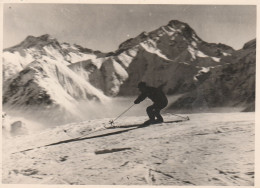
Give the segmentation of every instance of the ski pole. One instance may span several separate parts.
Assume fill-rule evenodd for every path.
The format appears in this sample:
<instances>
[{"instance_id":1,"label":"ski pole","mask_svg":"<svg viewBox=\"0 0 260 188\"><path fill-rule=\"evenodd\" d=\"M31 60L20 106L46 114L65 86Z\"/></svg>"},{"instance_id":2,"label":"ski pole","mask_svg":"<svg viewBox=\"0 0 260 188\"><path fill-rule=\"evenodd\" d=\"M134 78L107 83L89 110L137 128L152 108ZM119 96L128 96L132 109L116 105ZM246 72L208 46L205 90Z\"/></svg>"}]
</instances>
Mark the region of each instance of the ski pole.
<instances>
[{"instance_id":1,"label":"ski pole","mask_svg":"<svg viewBox=\"0 0 260 188\"><path fill-rule=\"evenodd\" d=\"M111 127L113 123L120 117L125 113L131 109L135 104L132 104L132 105L119 115L113 120L110 120L109 122L111 125Z\"/></svg>"}]
</instances>

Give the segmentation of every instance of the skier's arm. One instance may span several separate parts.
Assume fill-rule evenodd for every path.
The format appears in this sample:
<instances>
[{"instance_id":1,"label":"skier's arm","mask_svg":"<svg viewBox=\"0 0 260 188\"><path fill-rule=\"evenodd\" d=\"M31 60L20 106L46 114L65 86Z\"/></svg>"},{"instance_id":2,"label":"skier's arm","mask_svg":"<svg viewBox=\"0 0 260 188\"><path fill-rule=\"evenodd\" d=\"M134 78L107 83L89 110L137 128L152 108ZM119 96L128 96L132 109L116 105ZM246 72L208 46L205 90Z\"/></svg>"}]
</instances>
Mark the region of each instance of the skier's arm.
<instances>
[{"instance_id":1,"label":"skier's arm","mask_svg":"<svg viewBox=\"0 0 260 188\"><path fill-rule=\"evenodd\" d=\"M136 104L138 104L144 100L147 96L145 93L141 93L138 97L134 102Z\"/></svg>"}]
</instances>

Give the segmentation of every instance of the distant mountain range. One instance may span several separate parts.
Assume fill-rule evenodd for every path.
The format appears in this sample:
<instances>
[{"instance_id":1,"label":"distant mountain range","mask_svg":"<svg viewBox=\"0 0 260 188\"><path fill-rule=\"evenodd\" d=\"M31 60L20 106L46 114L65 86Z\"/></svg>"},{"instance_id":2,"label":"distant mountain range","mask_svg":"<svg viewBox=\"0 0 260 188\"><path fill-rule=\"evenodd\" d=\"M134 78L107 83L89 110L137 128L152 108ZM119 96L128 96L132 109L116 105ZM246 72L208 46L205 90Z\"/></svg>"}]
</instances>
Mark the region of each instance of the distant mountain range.
<instances>
[{"instance_id":1,"label":"distant mountain range","mask_svg":"<svg viewBox=\"0 0 260 188\"><path fill-rule=\"evenodd\" d=\"M248 111L254 111L255 91L256 41L255 39L245 44L243 48L235 51L232 47L222 44L208 43L199 38L193 29L187 24L173 19L168 24L150 32L145 32L120 44L118 50L108 53L104 53L79 46L75 44L61 43L47 34L39 37L29 36L19 44L13 47L4 49L3 56L3 104L4 108L20 109L37 107L45 110L52 109L62 112L68 112L72 114L78 114L76 104L82 101L99 101L104 103L112 97L138 95L136 84L142 80L155 87L162 86L165 93L169 95L183 94L170 108L177 110L182 109L191 110L197 108L211 107L242 106Z\"/></svg>"}]
</instances>

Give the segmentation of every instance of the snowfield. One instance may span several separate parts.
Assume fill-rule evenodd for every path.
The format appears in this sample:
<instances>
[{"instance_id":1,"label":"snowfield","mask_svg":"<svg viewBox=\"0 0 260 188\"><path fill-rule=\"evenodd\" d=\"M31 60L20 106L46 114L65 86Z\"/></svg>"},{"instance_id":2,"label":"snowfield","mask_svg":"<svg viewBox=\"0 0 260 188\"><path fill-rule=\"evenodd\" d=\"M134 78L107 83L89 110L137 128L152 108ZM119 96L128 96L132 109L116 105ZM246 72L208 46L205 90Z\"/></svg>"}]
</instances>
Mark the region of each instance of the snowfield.
<instances>
[{"instance_id":1,"label":"snowfield","mask_svg":"<svg viewBox=\"0 0 260 188\"><path fill-rule=\"evenodd\" d=\"M110 119L100 119L65 125L45 130L40 133L3 139L3 161L2 183L7 184L55 184L100 185L183 185L210 186L254 186L254 139L255 113L217 113L191 114L189 121L177 122L183 118L170 114L164 115L166 121L171 121L170 123L156 124L141 128L134 126L146 120L146 116L136 117L121 117L115 124L121 127L113 129L104 129Z\"/></svg>"}]
</instances>

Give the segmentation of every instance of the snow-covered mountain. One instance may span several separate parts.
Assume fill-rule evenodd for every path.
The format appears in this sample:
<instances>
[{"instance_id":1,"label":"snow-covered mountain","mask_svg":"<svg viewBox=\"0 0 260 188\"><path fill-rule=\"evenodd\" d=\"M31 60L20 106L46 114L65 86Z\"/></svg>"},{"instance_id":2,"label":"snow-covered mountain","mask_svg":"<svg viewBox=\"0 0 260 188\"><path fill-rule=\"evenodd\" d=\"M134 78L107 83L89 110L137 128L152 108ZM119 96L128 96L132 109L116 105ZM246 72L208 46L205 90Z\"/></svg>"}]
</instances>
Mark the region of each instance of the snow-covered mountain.
<instances>
[{"instance_id":1,"label":"snow-covered mountain","mask_svg":"<svg viewBox=\"0 0 260 188\"><path fill-rule=\"evenodd\" d=\"M130 75L129 78L122 87L120 94L124 95L129 92L129 85L133 88L135 88L138 81L141 80L145 81L151 85L158 86L164 83L164 91L168 94L175 94L189 91L193 88L196 81L195 77L199 72L221 64L221 59L233 52L232 48L222 44L209 44L200 39L192 28L187 24L176 20L172 20L167 25L160 28L149 33L143 33L136 38L127 41L121 44L117 53L139 47L136 57L132 60L132 64L127 69ZM136 90L131 90L135 93L136 93ZM126 52L120 54L121 56Z\"/></svg>"},{"instance_id":2,"label":"snow-covered mountain","mask_svg":"<svg viewBox=\"0 0 260 188\"><path fill-rule=\"evenodd\" d=\"M79 117L81 113L78 111L77 104L82 100L95 100L100 102L104 102L108 100L108 97L104 95L102 91L94 87L88 82L69 68L67 65L86 59L96 58L103 53L88 50L76 45L70 45L65 43L61 44L59 42L48 35L44 35L39 37L27 37L23 42L18 45L8 49L5 49L3 55L3 103L5 109L20 109L20 111L32 110L39 111L39 115L43 115L43 111L52 118L61 116L66 119L71 119L72 116ZM53 113L49 113L51 109Z\"/></svg>"},{"instance_id":3,"label":"snow-covered mountain","mask_svg":"<svg viewBox=\"0 0 260 188\"><path fill-rule=\"evenodd\" d=\"M138 94L136 87L137 83L142 80L153 86L165 85L164 89L167 94L180 93L188 91L195 87L194 83L196 82L195 76L211 68L222 64L221 60L222 58L230 55L234 50L230 47L223 44L213 44L207 43L200 39L192 28L187 24L176 20L172 20L168 24L148 33L149 32L144 32L139 35L120 44L119 49L114 52L108 53L105 58L99 59L93 59L79 63L81 65L70 65L71 67L78 66L74 70L81 74L86 73L89 77L91 83L105 92L106 94L114 96L118 94L122 96ZM113 70L112 73L104 70L104 66L108 66L107 63L114 67L117 71ZM104 63L100 66L95 66L101 62L100 61ZM79 66L83 67L80 70Z\"/></svg>"},{"instance_id":4,"label":"snow-covered mountain","mask_svg":"<svg viewBox=\"0 0 260 188\"><path fill-rule=\"evenodd\" d=\"M96 99L101 101L106 98L101 91L97 89L83 79L65 65L58 62L59 61L53 60L46 57L38 60L35 60L29 64L21 71L10 79L8 79L3 87L4 96L3 99L4 104L11 105L15 104L24 105L35 105L33 104L41 105L46 104L44 105L58 104L62 103L69 108L71 107L67 101L74 103L78 100Z\"/></svg>"},{"instance_id":5,"label":"snow-covered mountain","mask_svg":"<svg viewBox=\"0 0 260 188\"><path fill-rule=\"evenodd\" d=\"M115 52L104 53L79 46L75 44L61 43L49 35L44 35L37 37L29 36L19 44L15 46L4 50L3 55L3 102L4 108L18 109L34 109L34 107L47 110L54 109L52 116L56 116L56 113L62 114L67 111L71 116L79 115L77 105L81 100L90 101L94 100L104 102L108 100L112 96L129 96L138 94L136 86L139 81L146 81L148 84L156 87L162 85L164 90L168 95L177 94L189 93L196 99L195 91L202 87L208 90L215 87L216 83L212 80L221 80L222 72L229 68L236 69L239 75L250 69L250 74L243 74L251 78L242 80L247 90L247 82L252 83L249 90L245 93L241 95L240 103L254 103L254 97L248 101L246 96L253 96L254 94L253 82L255 75L255 70L254 66L247 66L243 64L243 59L252 56L251 64L255 64L255 49L254 42L247 43L243 49L236 51L227 45L221 44L208 43L202 40L188 24L175 20L171 20L168 24L150 32L144 32L136 37L123 42ZM228 83L236 92L232 94L232 98L239 96L241 90L236 83L241 83L240 82L220 82L219 87ZM227 105L224 101L225 95L210 95L214 104ZM179 105L174 105L183 108L182 101ZM236 76L239 81L243 76ZM228 70L226 75L229 75Z\"/></svg>"},{"instance_id":6,"label":"snow-covered mountain","mask_svg":"<svg viewBox=\"0 0 260 188\"><path fill-rule=\"evenodd\" d=\"M97 58L98 56L102 56L102 53L98 51L93 51L89 49L82 47L78 45L72 45L65 43L60 44L56 39L47 34L38 37L28 36L26 39L16 46L4 49L3 56L3 79L6 80L22 70L30 63L35 60L41 59L45 57L48 57L66 65L80 61L88 59Z\"/></svg>"}]
</instances>

